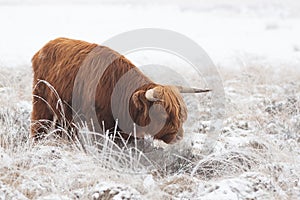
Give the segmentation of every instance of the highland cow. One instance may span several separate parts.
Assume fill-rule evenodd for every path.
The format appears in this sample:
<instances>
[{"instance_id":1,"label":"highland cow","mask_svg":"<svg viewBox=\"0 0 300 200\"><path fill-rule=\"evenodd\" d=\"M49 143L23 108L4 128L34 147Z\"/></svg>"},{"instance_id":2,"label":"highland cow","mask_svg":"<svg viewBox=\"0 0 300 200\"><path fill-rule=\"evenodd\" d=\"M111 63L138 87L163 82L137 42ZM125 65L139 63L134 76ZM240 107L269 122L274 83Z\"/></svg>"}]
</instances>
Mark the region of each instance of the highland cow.
<instances>
[{"instance_id":1,"label":"highland cow","mask_svg":"<svg viewBox=\"0 0 300 200\"><path fill-rule=\"evenodd\" d=\"M36 53L32 59L33 75L33 108L31 116L31 135L35 140L44 137L49 131L49 126L60 127L69 133L76 133L70 129L77 129L76 122L85 122L97 132L102 132L105 126L106 131L117 126L117 130L121 132L122 137L126 138L135 131L134 137L142 138L146 135L152 135L154 139L158 139L168 143L173 143L179 140L183 137L183 124L187 118L187 109L180 92L187 92L196 93L210 91L205 90L175 86L171 86L156 84L143 74L139 69L123 56L111 49L107 47L78 40L63 38L59 38L49 42L40 50Z\"/></svg>"}]
</instances>

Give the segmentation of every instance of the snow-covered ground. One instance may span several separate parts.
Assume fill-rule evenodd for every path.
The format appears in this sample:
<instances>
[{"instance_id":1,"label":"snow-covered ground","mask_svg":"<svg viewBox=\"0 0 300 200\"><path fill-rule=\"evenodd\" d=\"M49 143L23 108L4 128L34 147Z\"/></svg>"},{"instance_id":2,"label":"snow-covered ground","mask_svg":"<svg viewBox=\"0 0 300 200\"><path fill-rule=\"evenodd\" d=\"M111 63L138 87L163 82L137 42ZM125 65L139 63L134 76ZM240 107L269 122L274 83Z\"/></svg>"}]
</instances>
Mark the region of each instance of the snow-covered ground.
<instances>
[{"instance_id":1,"label":"snow-covered ground","mask_svg":"<svg viewBox=\"0 0 300 200\"><path fill-rule=\"evenodd\" d=\"M0 159L0 199L243 199L300 199L300 18L300 3L296 0L283 1L249 0L241 1L201 0L150 2L142 1L84 1L78 0L72 4L67 0L62 1L0 0ZM185 127L186 132L184 141L158 149L152 149L145 153L137 152L129 147L121 150L108 144L99 151L88 145L85 151L77 146L67 144L63 141L49 141L34 146L28 140L29 119L31 108L31 86L32 72L30 66L30 60L34 53L48 41L61 36L84 40L100 44L115 35L138 28L158 28L169 29L185 35L198 43L207 53L217 66L224 85L226 109L226 115L213 151L208 154L202 150L210 124L209 105L209 96L201 96L200 114L194 110L193 97L185 96L191 116ZM186 63L160 52L145 51L133 53L127 56L139 66L153 63L178 68ZM182 75L190 76L192 80L198 78L187 70ZM151 74L159 78L166 79L156 74Z\"/></svg>"}]
</instances>

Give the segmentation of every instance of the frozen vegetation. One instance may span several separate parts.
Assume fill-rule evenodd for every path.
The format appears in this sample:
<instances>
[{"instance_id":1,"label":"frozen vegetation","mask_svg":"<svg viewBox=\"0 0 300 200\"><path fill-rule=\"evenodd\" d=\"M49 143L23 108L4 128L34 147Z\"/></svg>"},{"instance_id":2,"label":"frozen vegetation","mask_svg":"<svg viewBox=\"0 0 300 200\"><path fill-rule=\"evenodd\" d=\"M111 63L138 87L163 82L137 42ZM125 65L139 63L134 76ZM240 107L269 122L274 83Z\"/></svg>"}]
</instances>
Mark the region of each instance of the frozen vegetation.
<instances>
[{"instance_id":1,"label":"frozen vegetation","mask_svg":"<svg viewBox=\"0 0 300 200\"><path fill-rule=\"evenodd\" d=\"M20 67L13 70L6 68L1 68L1 95L0 126L0 153L1 157L0 172L0 194L2 199L31 199L35 198L46 199L103 199L108 198L123 199L172 199L181 198L192 199L196 198L207 199L296 199L300 194L299 186L300 122L300 92L299 76L295 76L288 72L282 72L290 75L290 80L264 75L270 74L267 68L255 67L248 68L242 72L231 72L229 77L224 73L224 86L226 93L226 118L213 152L206 154L201 151L206 135L206 129L209 124L205 121L193 126L192 132L186 132L185 139L181 143L158 149L149 147L144 153L132 146L119 149L107 138L101 141L100 150L86 142L84 151L79 145L69 143L65 141L50 140L33 146L28 140L29 118L31 108L30 95L31 88L27 86L31 79L31 72L28 67Z\"/></svg>"},{"instance_id":2,"label":"frozen vegetation","mask_svg":"<svg viewBox=\"0 0 300 200\"><path fill-rule=\"evenodd\" d=\"M100 4L90 1L93 5L81 6L82 2L72 6L44 5L36 5L30 1L30 6L0 0L0 20L1 24L0 43L0 199L229 199L300 199L300 39L300 15L293 11L300 6L294 0L282 5L278 2L261 1L252 4L247 1L237 4L219 1L212 1L208 4L201 4L190 1L191 5L175 4L152 5L146 4ZM150 139L144 145L138 142L120 147L111 142L108 137L102 136L96 144L89 137L80 143L51 138L34 145L29 139L29 131L31 104L32 72L30 66L31 56L48 40L61 36L76 38L99 43L123 31L144 27L157 27L171 29L187 35L200 44L208 52L218 69L224 85L226 113L212 152L206 152L204 148L211 124L210 119L211 95L184 96L189 108L189 119L186 124L184 140L175 145L166 145ZM179 72L184 65L181 61L160 53L147 51L128 56L137 66L152 63L175 67ZM195 74L185 68L181 74L189 77L195 84L199 83ZM118 16L107 18L107 14L118 11L123 17L124 23L120 23ZM157 81L167 77L157 74L152 74ZM83 128L82 135L94 134ZM197 110L194 106L195 97L199 103ZM82 9L84 14L77 15Z\"/></svg>"}]
</instances>

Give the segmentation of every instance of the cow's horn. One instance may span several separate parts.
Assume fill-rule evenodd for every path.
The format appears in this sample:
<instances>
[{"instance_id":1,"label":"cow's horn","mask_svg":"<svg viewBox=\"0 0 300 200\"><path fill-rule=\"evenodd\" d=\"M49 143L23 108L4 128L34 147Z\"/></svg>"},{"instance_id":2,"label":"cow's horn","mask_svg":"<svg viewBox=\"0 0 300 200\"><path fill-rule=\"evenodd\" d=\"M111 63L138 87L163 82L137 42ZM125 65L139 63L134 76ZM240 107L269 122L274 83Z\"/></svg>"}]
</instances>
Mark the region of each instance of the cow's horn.
<instances>
[{"instance_id":1,"label":"cow's horn","mask_svg":"<svg viewBox=\"0 0 300 200\"><path fill-rule=\"evenodd\" d=\"M211 89L205 89L191 88L180 86L176 86L178 89L180 93L202 93L211 91Z\"/></svg>"},{"instance_id":2,"label":"cow's horn","mask_svg":"<svg viewBox=\"0 0 300 200\"><path fill-rule=\"evenodd\" d=\"M149 101L154 101L152 102L156 101L159 101L160 99L156 97L155 96L155 88L151 88L153 89L148 89L145 94L146 99Z\"/></svg>"}]
</instances>

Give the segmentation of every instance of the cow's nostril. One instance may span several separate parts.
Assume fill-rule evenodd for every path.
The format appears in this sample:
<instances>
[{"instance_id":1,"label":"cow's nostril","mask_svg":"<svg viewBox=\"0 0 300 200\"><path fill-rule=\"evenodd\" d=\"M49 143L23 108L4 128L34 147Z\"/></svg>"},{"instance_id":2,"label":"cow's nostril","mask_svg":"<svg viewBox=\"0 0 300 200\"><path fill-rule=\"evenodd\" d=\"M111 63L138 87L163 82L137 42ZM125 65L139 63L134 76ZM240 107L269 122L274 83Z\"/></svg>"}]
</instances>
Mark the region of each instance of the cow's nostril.
<instances>
[{"instance_id":1,"label":"cow's nostril","mask_svg":"<svg viewBox=\"0 0 300 200\"><path fill-rule=\"evenodd\" d=\"M176 140L179 141L183 139L182 135L176 135Z\"/></svg>"}]
</instances>

